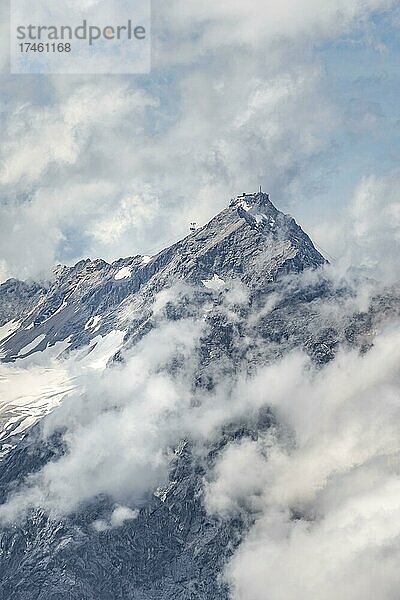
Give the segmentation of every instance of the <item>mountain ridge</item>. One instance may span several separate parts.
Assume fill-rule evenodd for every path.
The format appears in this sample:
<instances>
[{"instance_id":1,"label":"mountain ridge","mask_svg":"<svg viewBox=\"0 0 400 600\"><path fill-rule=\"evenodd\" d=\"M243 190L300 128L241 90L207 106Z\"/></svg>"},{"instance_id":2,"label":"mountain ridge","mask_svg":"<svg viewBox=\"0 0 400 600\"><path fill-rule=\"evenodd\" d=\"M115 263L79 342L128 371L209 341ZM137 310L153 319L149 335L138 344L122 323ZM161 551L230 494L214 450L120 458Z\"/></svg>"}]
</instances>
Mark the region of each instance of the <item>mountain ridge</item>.
<instances>
[{"instance_id":1,"label":"mountain ridge","mask_svg":"<svg viewBox=\"0 0 400 600\"><path fill-rule=\"evenodd\" d=\"M292 217L279 212L264 193L238 197L207 224L149 259L140 256L123 259L109 265L103 261L81 261L73 267L61 268L39 307L41 289L29 288L26 310L34 311L22 320L23 329L13 331L3 344L3 373L17 377L39 364L40 378L49 384L53 404L33 405L19 397L15 406L7 407L4 443L6 447L0 466L1 515L9 502L40 476L44 469L71 455L71 444L91 411L116 419L122 410L107 383L123 376L126 364L139 370L142 347L155 365L149 380L160 374L179 382L190 372L187 395L193 394L194 407L201 407L202 398L212 409L219 394L226 394L228 417L205 442L203 428L196 439L174 438L165 451L170 460L164 482L143 495L132 517L114 526L110 515L119 508L118 500L104 490L61 517L52 515L39 505L33 504L25 515L15 516L0 529L0 592L5 600L227 600L231 595L223 576L225 566L254 519L242 506L239 515L222 519L207 512L204 502L204 481L223 449L229 444L238 444L244 439L256 441L277 424L273 410L248 406L244 415L235 413L234 397L230 395L239 376L247 383L261 366L272 365L284 357L303 352L318 369L331 362L340 346L347 345L367 352L376 323L384 307L389 315L394 311L389 299L382 299L380 307L361 312L350 290L334 287L322 267L327 263ZM105 476L101 458L107 456L119 442L101 432L93 472ZM58 367L55 373L81 375L88 388L81 389L79 377L74 382L74 390L67 389L71 379L51 380L52 368L41 370L46 357ZM183 355L180 346L198 329L198 338ZM23 305L25 288L12 283ZM100 394L90 388L97 380L105 382ZM71 419L79 429L68 431L69 411L75 411ZM100 411L108 390L111 396L104 415ZM123 400L135 406L136 390ZM51 412L59 426L52 429L47 413ZM122 387L135 379L127 373ZM9 287L0 287L0 298ZM170 331L178 331L177 338L171 337ZM168 425L163 420L160 435ZM117 453L116 461L125 458ZM54 399L55 385L59 395Z\"/></svg>"},{"instance_id":2,"label":"mountain ridge","mask_svg":"<svg viewBox=\"0 0 400 600\"><path fill-rule=\"evenodd\" d=\"M252 204L246 210L241 196L201 228L152 257L139 255L107 263L101 259L80 261L72 267L59 266L55 270L54 278L47 286L10 280L0 286L0 326L4 326L11 317L9 304L13 301L18 310L13 313L13 321L20 321L19 327L9 336L0 340L4 361L12 361L23 354L23 349L40 336L45 336L27 355L66 340L70 333L68 325L72 321L73 327L85 331L87 335L73 336L70 346L75 348L89 340L91 329L89 320L107 311L114 311L136 294L142 293L147 299L162 288L178 280L199 284L215 275L234 277L253 288L260 286L260 277L266 283L288 272L296 272L321 266L326 262L294 219L277 210L270 201L268 194L259 193L246 195L246 202ZM101 333L110 331L111 325L116 325L116 319L110 319L109 327L101 325L97 330ZM23 298L28 299L27 310L23 310ZM36 291L33 299L36 306L32 306L32 288Z\"/></svg>"}]
</instances>

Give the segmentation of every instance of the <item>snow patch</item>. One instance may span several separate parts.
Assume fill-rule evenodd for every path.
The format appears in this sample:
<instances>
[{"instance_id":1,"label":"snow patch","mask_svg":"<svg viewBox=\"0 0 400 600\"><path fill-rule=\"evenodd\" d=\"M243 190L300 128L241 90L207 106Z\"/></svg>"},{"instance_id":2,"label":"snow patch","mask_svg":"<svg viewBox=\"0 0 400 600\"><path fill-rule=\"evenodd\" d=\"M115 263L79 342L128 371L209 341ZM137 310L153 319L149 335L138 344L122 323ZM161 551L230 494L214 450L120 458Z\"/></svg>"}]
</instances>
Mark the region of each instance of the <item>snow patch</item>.
<instances>
[{"instance_id":1,"label":"snow patch","mask_svg":"<svg viewBox=\"0 0 400 600\"><path fill-rule=\"evenodd\" d=\"M50 318L55 316L55 315L59 313L67 306L68 298L64 298L62 303L58 309L52 314Z\"/></svg>"},{"instance_id":2,"label":"snow patch","mask_svg":"<svg viewBox=\"0 0 400 600\"><path fill-rule=\"evenodd\" d=\"M100 327L100 322L102 317L99 315L94 315L87 321L84 328L85 330L92 329L95 331Z\"/></svg>"},{"instance_id":3,"label":"snow patch","mask_svg":"<svg viewBox=\"0 0 400 600\"><path fill-rule=\"evenodd\" d=\"M171 481L168 485L159 487L155 490L154 495L155 496L159 498L161 502L165 502L166 499L170 491L174 488L177 483L177 481Z\"/></svg>"},{"instance_id":4,"label":"snow patch","mask_svg":"<svg viewBox=\"0 0 400 600\"><path fill-rule=\"evenodd\" d=\"M263 223L262 222L267 220L267 216L265 214L261 213L254 213L254 215L253 215L257 224Z\"/></svg>"},{"instance_id":5,"label":"snow patch","mask_svg":"<svg viewBox=\"0 0 400 600\"><path fill-rule=\"evenodd\" d=\"M114 330L103 337L101 336L97 336L93 339L89 349L86 347L75 355L75 359L79 362L82 367L94 370L103 370L105 369L110 358L121 348L125 334L125 331Z\"/></svg>"},{"instance_id":6,"label":"snow patch","mask_svg":"<svg viewBox=\"0 0 400 600\"><path fill-rule=\"evenodd\" d=\"M248 211L253 207L245 200L242 200L239 204L239 205L243 210Z\"/></svg>"},{"instance_id":7,"label":"snow patch","mask_svg":"<svg viewBox=\"0 0 400 600\"><path fill-rule=\"evenodd\" d=\"M41 342L45 339L46 335L45 334L41 334L38 336L28 344L22 348L20 350L18 354L19 357L23 355L25 355L29 353L39 346Z\"/></svg>"},{"instance_id":8,"label":"snow patch","mask_svg":"<svg viewBox=\"0 0 400 600\"><path fill-rule=\"evenodd\" d=\"M10 365L0 365L0 440L3 452L7 450L9 442L5 441L15 435L20 435L59 405L63 398L75 388L74 384L66 369L59 364L51 367L45 367L38 365L30 366L21 361L24 366Z\"/></svg>"},{"instance_id":9,"label":"snow patch","mask_svg":"<svg viewBox=\"0 0 400 600\"><path fill-rule=\"evenodd\" d=\"M62 303L57 310L40 323L42 325L51 320L54 316L58 314L66 307L68 302L68 298L64 298ZM34 326L33 322L27 329L33 328Z\"/></svg>"},{"instance_id":10,"label":"snow patch","mask_svg":"<svg viewBox=\"0 0 400 600\"><path fill-rule=\"evenodd\" d=\"M7 339L7 338L19 328L21 323L20 321L12 320L0 327L0 342Z\"/></svg>"},{"instance_id":11,"label":"snow patch","mask_svg":"<svg viewBox=\"0 0 400 600\"><path fill-rule=\"evenodd\" d=\"M10 444L6 443L1 446L0 455L0 460L1 460L6 457L9 452L14 448L15 448L16 444Z\"/></svg>"},{"instance_id":12,"label":"snow patch","mask_svg":"<svg viewBox=\"0 0 400 600\"><path fill-rule=\"evenodd\" d=\"M125 266L127 267L123 267L115 274L114 278L117 280L119 280L131 277L132 273L131 267L129 267Z\"/></svg>"},{"instance_id":13,"label":"snow patch","mask_svg":"<svg viewBox=\"0 0 400 600\"><path fill-rule=\"evenodd\" d=\"M202 284L207 288L213 290L220 290L225 285L225 281L216 274L214 274L212 279L208 280L202 280Z\"/></svg>"},{"instance_id":14,"label":"snow patch","mask_svg":"<svg viewBox=\"0 0 400 600\"><path fill-rule=\"evenodd\" d=\"M142 257L142 263L140 264L144 265L148 264L152 259L152 257L147 255L146 255Z\"/></svg>"},{"instance_id":15,"label":"snow patch","mask_svg":"<svg viewBox=\"0 0 400 600\"><path fill-rule=\"evenodd\" d=\"M30 354L24 358L20 357L16 363L8 364L0 364L0 460L13 448L14 440L23 436L26 431L51 412L74 390L84 388L84 371L104 369L109 360L122 345L125 331L112 331L106 337L96 336L91 345L79 350L75 350L66 357L61 356L70 343L70 338L45 349L43 352ZM21 350L19 354L28 354L46 337L42 333Z\"/></svg>"},{"instance_id":16,"label":"snow patch","mask_svg":"<svg viewBox=\"0 0 400 600\"><path fill-rule=\"evenodd\" d=\"M55 554L64 548L72 541L73 541L73 537L72 536L68 536L64 538L63 538L57 546L54 551Z\"/></svg>"}]
</instances>

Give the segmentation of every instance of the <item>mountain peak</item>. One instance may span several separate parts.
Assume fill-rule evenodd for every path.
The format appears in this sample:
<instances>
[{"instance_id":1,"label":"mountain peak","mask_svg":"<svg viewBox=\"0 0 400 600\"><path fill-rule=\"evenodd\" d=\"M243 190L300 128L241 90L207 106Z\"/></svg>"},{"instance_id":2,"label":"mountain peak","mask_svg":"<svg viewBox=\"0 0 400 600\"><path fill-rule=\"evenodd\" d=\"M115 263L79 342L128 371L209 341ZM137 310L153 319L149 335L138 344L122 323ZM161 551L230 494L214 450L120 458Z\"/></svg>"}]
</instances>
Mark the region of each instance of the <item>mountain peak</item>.
<instances>
[{"instance_id":1,"label":"mountain peak","mask_svg":"<svg viewBox=\"0 0 400 600\"><path fill-rule=\"evenodd\" d=\"M0 286L0 326L7 325L6 334L0 342L2 361L14 361L67 340L69 350L83 346L99 335L104 336L115 330L133 331L144 326L151 306L159 292L178 282L193 285L202 290L214 289L217 283L239 280L254 297L265 294L269 285L284 275L322 266L326 262L310 239L292 217L278 210L269 199L269 194L260 191L256 193L238 195L228 206L205 225L152 257L137 256L119 260L109 264L101 260L80 262L74 267L59 267L52 282L45 288L39 286L35 292L25 291L25 284L6 285Z\"/></svg>"},{"instance_id":2,"label":"mountain peak","mask_svg":"<svg viewBox=\"0 0 400 600\"><path fill-rule=\"evenodd\" d=\"M261 187L258 192L254 193L243 193L231 199L230 206L233 207L242 208L245 210L249 210L254 207L271 209L277 213L277 210L270 200L270 196L268 193L262 192Z\"/></svg>"}]
</instances>

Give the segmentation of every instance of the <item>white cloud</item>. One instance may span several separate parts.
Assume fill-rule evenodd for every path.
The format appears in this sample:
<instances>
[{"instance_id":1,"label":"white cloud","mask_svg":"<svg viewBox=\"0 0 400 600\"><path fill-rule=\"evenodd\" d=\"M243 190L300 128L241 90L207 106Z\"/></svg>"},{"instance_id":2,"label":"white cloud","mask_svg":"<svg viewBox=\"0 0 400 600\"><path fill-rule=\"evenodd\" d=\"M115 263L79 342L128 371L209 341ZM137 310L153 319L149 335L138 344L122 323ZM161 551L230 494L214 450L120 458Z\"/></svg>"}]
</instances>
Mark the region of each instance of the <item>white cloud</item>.
<instances>
[{"instance_id":1,"label":"white cloud","mask_svg":"<svg viewBox=\"0 0 400 600\"><path fill-rule=\"evenodd\" d=\"M305 38L307 42L331 37L347 30L357 18L360 21L368 16L371 11L387 8L394 4L389 0L370 0L363 2L356 0L332 0L329 4L313 0L287 0L283 2L272 0L267 3L257 0L249 5L242 0L231 1L226 0L216 3L211 1L186 3L181 0L173 0L166 15L162 13L159 19L166 26L170 36L179 36L186 44L181 51L180 57L182 61L193 60L194 56L225 47L246 44L256 48L268 43L272 45L282 40L299 41ZM178 60L176 48L169 48L174 60Z\"/></svg>"},{"instance_id":2,"label":"white cloud","mask_svg":"<svg viewBox=\"0 0 400 600\"><path fill-rule=\"evenodd\" d=\"M222 518L246 514L250 528L224 572L236 600L262 600L267 589L272 600L314 597L323 600L333 600L338 594L345 600L396 598L399 582L398 569L400 529L395 523L399 505L400 440L398 426L400 415L400 323L392 322L378 332L368 353L342 348L332 362L318 369L300 350L260 370L252 376L225 377L222 364L214 365L218 383L215 391L193 390L193 376L197 372L196 351L206 323L189 319L176 322L163 321L166 302L180 303L191 290L187 287L164 292L155 303L155 316L159 325L128 354L126 365L114 365L103 378L80 371L78 364L63 366L80 375L87 391L66 402L42 424L45 437L62 428L67 453L29 477L0 509L2 521L15 521L33 507L41 507L54 517L70 512L100 494L109 495L117 505L109 518L102 518L92 525L98 531L106 531L136 517L144 496L165 483L174 447L183 439L190 439L202 453L224 425L235 423L253 426L262 410L271 408L278 424L268 431L258 431L257 437L232 442L223 449L205 480L205 503L208 510ZM329 302L320 312L338 319L337 311L351 312L352 306L339 302L336 308ZM184 365L171 375L171 365Z\"/></svg>"},{"instance_id":3,"label":"white cloud","mask_svg":"<svg viewBox=\"0 0 400 600\"><path fill-rule=\"evenodd\" d=\"M354 265L367 268L378 277L391 282L398 281L400 274L399 264L397 258L400 252L400 207L399 186L400 180L399 175L382 177L371 176L363 179L359 184L356 190L350 216L353 229L353 254L352 261Z\"/></svg>"},{"instance_id":4,"label":"white cloud","mask_svg":"<svg viewBox=\"0 0 400 600\"><path fill-rule=\"evenodd\" d=\"M265 478L265 449L259 442L243 439L236 443L230 444L219 459L214 470L212 481L206 482L205 493L205 503L208 511L225 517L239 512L244 509L255 511L259 502L259 498L266 483Z\"/></svg>"},{"instance_id":5,"label":"white cloud","mask_svg":"<svg viewBox=\"0 0 400 600\"><path fill-rule=\"evenodd\" d=\"M285 360L273 368L262 370L246 389L249 405L263 400L274 408L282 428L274 443L269 438L267 446L262 434L258 441L245 441L227 448L217 463L207 488L207 507L224 517L246 507L253 511L255 522L225 571L235 599L256 600L264 598L266 588L272 600L291 600L299 597L332 600L339 597L350 600L396 597L399 581L396 563L400 556L399 537L400 531L395 522L400 506L398 484L400 445L398 425L400 415L399 328L398 322L379 335L368 353L360 355L355 351L342 351L334 361L320 370L314 370L306 359L300 355Z\"/></svg>"},{"instance_id":6,"label":"white cloud","mask_svg":"<svg viewBox=\"0 0 400 600\"><path fill-rule=\"evenodd\" d=\"M317 56L312 53L313 43L338 35L370 16L371 11L391 4L380 0L322 3L311 0L266 3L257 2L250 6L242 0L232 3L170 3L154 7L155 25L154 73L149 80L100 77L95 79L48 77L43 87L31 78L23 89L12 89L13 102L4 104L5 123L0 161L0 190L3 199L0 253L4 262L3 276L37 276L48 272L54 262L71 262L88 255L109 260L142 252L154 253L160 246L187 232L190 221L205 222L238 191L257 188L260 182L266 183L279 202L287 203L311 183L316 161L331 145L331 136L342 120L325 90L324 71ZM162 77L167 62L170 76ZM179 64L183 57L188 64L183 68ZM206 62L201 55L211 53Z\"/></svg>"},{"instance_id":7,"label":"white cloud","mask_svg":"<svg viewBox=\"0 0 400 600\"><path fill-rule=\"evenodd\" d=\"M82 86L58 104L48 107L37 108L27 105L22 106L9 116L2 149L2 167L0 173L0 183L4 185L26 185L39 179L52 164L61 166L75 164L87 147L89 136L95 136L101 139L106 135L106 128L121 121L129 113L133 106L145 108L146 104L145 94L138 92L129 92L126 87L121 85L107 89L90 84Z\"/></svg>"},{"instance_id":8,"label":"white cloud","mask_svg":"<svg viewBox=\"0 0 400 600\"><path fill-rule=\"evenodd\" d=\"M399 189L400 181L399 174L395 172L384 176L371 175L360 180L355 188L346 210L338 214L333 223L322 223L316 226L312 232L317 239L324 240L324 245L328 246L334 256L333 264L337 273L345 274L348 269L356 269L363 272L364 276L370 276L380 281L384 284L392 284L398 282L400 274L398 258L400 250L400 214Z\"/></svg>"},{"instance_id":9,"label":"white cloud","mask_svg":"<svg viewBox=\"0 0 400 600\"><path fill-rule=\"evenodd\" d=\"M191 381L184 378L193 372L194 349L203 330L203 323L190 320L183 320L177 323L162 323L154 332L150 332L132 351L125 366L115 366L107 372L107 377L88 371L86 363L73 353L65 366L79 378L80 393L70 398L55 412L51 414L44 424L44 436L50 435L56 430L63 430L67 451L60 459L48 463L37 473L29 476L19 492L13 495L9 502L0 507L0 518L5 520L17 518L32 507L42 507L52 515L59 515L71 511L100 494L108 494L120 503L140 504L144 494L165 481L173 448L180 440L181 431L179 415L186 412L191 400ZM175 358L184 359L185 369L181 376L173 377L167 373L167 368ZM111 526L117 525L122 513L117 512L111 520Z\"/></svg>"},{"instance_id":10,"label":"white cloud","mask_svg":"<svg viewBox=\"0 0 400 600\"><path fill-rule=\"evenodd\" d=\"M96 531L101 532L107 531L114 528L122 526L125 522L129 521L134 520L138 517L139 511L137 510L131 510L129 507L117 505L111 514L109 522L103 519L99 519L93 522L93 527Z\"/></svg>"}]
</instances>

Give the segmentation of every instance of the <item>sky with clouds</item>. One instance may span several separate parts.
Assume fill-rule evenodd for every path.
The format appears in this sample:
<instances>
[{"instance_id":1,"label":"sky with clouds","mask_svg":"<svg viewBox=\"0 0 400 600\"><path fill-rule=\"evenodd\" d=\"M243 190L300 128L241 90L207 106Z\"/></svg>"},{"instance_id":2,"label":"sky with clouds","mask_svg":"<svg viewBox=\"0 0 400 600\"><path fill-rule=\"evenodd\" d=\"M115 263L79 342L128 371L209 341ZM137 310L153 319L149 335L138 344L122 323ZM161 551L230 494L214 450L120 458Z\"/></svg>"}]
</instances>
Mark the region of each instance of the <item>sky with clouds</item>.
<instances>
[{"instance_id":1,"label":"sky with clouds","mask_svg":"<svg viewBox=\"0 0 400 600\"><path fill-rule=\"evenodd\" d=\"M399 173L400 10L392 0L218 0L153 2L153 68L148 76L20 76L7 74L7 35L0 36L1 59L0 234L0 279L48 276L55 262L72 263L83 257L113 259L138 253L151 254L186 234L191 220L201 224L226 205L232 195L264 186L279 209L292 213L334 262L370 267L386 281L398 281L400 240ZM236 600L264 600L267 585L271 600L303 598L363 600L399 598L399 468L398 417L400 332L398 322L378 331L373 349L362 355L343 347L331 363L316 370L300 350L234 383L221 379L221 386L195 403L191 402L194 351L203 332L201 322L188 319L172 324L162 319L163 295L153 308L161 314L159 327L128 354L125 367L118 365L105 378L80 373L91 393L75 395L44 422L45 436L64 426L68 453L36 472L0 509L0 521L9 521L41 505L51 514L70 512L99 493L107 493L118 503L109 518L92 524L100 532L136 518L144 494L166 481L171 448L185 437L205 444L233 417L244 420L271 405L290 435L271 429L256 440L244 438L227 446L204 481L207 512L222 518L239 515L244 505L254 523L223 573ZM14 370L29 389L43 371L37 365L3 366L2 377ZM50 363L58 382L69 384L79 369L72 359L61 365ZM179 378L171 378L166 367L178 351L188 367ZM6 34L7 20L3 14L1 27Z\"/></svg>"},{"instance_id":2,"label":"sky with clouds","mask_svg":"<svg viewBox=\"0 0 400 600\"><path fill-rule=\"evenodd\" d=\"M1 51L0 246L0 279L48 276L54 263L72 263L83 257L113 259L140 253L152 254L187 233L190 221L203 224L239 192L256 190L261 183L279 208L294 215L315 240L333 259L349 253L363 259L363 239L376 240L367 262L381 262L388 223L398 244L399 213L396 209L398 184L399 112L400 9L390 0L295 0L195 2L153 0L153 63L150 75L99 76L8 75L7 35L2 35ZM7 19L3 8L1 31L7 33ZM362 227L353 227L351 219L367 220Z\"/></svg>"}]
</instances>

